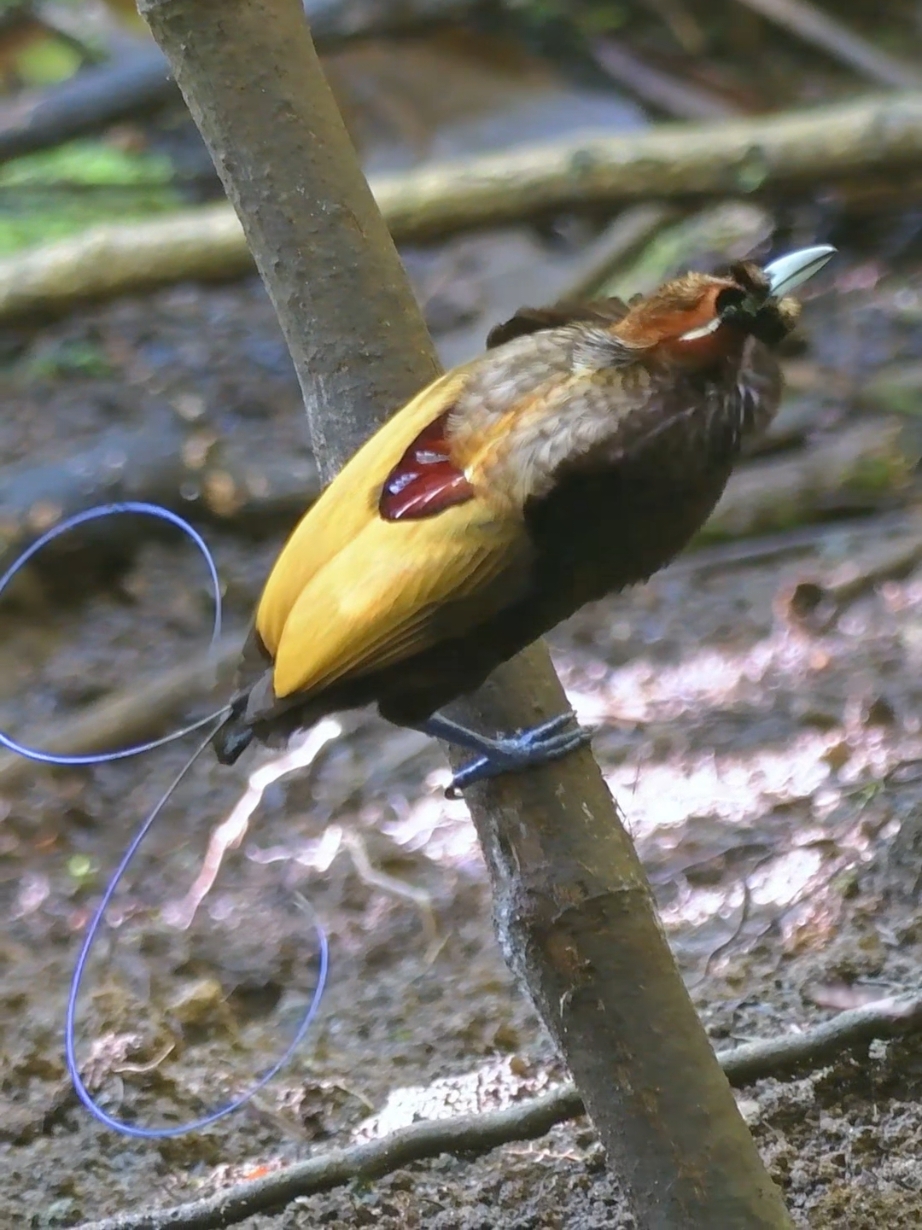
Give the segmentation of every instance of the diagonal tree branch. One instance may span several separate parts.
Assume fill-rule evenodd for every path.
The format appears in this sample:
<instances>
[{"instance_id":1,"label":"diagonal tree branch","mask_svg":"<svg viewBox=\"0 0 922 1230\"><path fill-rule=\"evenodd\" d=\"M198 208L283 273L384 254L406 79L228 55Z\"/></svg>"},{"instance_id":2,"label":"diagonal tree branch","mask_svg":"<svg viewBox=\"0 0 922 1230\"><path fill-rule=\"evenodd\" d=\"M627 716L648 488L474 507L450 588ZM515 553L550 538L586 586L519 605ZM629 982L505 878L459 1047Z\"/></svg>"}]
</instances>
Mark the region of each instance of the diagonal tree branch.
<instances>
[{"instance_id":1,"label":"diagonal tree branch","mask_svg":"<svg viewBox=\"0 0 922 1230\"><path fill-rule=\"evenodd\" d=\"M540 1097L485 1114L416 1123L380 1139L323 1154L258 1179L242 1183L204 1199L162 1209L147 1209L83 1225L79 1230L209 1230L234 1224L253 1214L282 1207L297 1198L323 1192L355 1180L377 1178L409 1163L447 1153L481 1154L509 1142L539 1137L559 1122L571 1119L585 1111L575 1087L568 1084ZM805 1032L754 1042L717 1055L732 1084L738 1087L766 1077L780 1077L824 1063L847 1050L880 1038L895 1037L922 1030L922 995L883 999L842 1014Z\"/></svg>"},{"instance_id":2,"label":"diagonal tree branch","mask_svg":"<svg viewBox=\"0 0 922 1230\"><path fill-rule=\"evenodd\" d=\"M482 785L468 797L491 873L497 931L508 960L524 982L562 1051L618 1174L631 1192L639 1222L650 1230L714 1230L719 1226L780 1228L792 1225L763 1166L672 959L642 868L592 757L584 751L554 765ZM142 0L142 9L204 136L275 305L304 393L314 452L325 478L331 476L367 435L437 371L433 351L389 234L358 164L319 65L297 0ZM562 709L566 699L540 643L507 665L457 711L466 722L493 731L527 726Z\"/></svg>"}]
</instances>

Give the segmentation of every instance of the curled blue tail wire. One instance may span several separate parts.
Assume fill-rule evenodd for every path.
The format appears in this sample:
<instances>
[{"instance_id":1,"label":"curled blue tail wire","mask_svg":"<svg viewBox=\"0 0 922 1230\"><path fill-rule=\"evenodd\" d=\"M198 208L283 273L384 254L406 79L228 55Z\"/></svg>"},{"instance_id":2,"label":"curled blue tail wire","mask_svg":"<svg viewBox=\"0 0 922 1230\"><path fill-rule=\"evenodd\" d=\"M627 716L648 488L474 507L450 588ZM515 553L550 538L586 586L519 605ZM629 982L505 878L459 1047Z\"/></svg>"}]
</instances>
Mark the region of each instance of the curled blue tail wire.
<instances>
[{"instance_id":1,"label":"curled blue tail wire","mask_svg":"<svg viewBox=\"0 0 922 1230\"><path fill-rule=\"evenodd\" d=\"M166 736L113 751L87 754L60 754L29 747L0 730L0 745L34 762L65 766L89 766L133 757L168 744L209 726L209 732L146 819L122 856L87 929L73 973L67 1003L64 1040L67 1069L80 1102L104 1125L122 1134L145 1139L164 1139L203 1129L241 1108L289 1062L314 1020L324 991L329 970L329 948L327 936L318 920L314 920L319 949L318 977L313 995L293 1037L283 1054L262 1074L248 1090L225 1105L197 1119L177 1126L158 1128L143 1127L116 1119L94 1100L81 1075L76 1054L76 1014L87 963L110 903L123 877L168 800L231 712L228 706ZM0 575L0 596L20 570L48 543L81 524L113 515L132 514L152 516L176 526L189 538L201 554L208 568L214 599L212 646L221 635L222 613L220 583L214 559L202 536L184 519L167 508L141 501L121 501L95 507L72 515L41 535Z\"/></svg>"},{"instance_id":2,"label":"curled blue tail wire","mask_svg":"<svg viewBox=\"0 0 922 1230\"><path fill-rule=\"evenodd\" d=\"M10 582L43 547L66 532L88 522L108 516L127 513L152 516L176 526L191 540L203 557L209 572L214 602L212 645L219 638L222 626L222 609L220 583L214 558L203 538L187 521L167 508L141 501L125 501L98 506L70 516L44 533L23 552L0 577L0 596ZM0 730L0 745L32 761L63 766L84 766L106 763L139 755L163 746L202 728L213 720L214 714L170 734L154 740L107 752L80 754L56 754L25 745Z\"/></svg>"},{"instance_id":3,"label":"curled blue tail wire","mask_svg":"<svg viewBox=\"0 0 922 1230\"><path fill-rule=\"evenodd\" d=\"M145 1139L161 1139L172 1138L207 1127L239 1109L270 1081L289 1061L303 1040L315 1017L325 988L329 966L329 947L326 933L318 921L314 920L319 947L319 966L316 985L310 1002L291 1041L280 1057L244 1092L223 1106L199 1118L176 1126L157 1128L139 1126L117 1119L102 1108L93 1098L81 1076L76 1055L76 1016L78 1000L88 959L108 907L121 880L166 803L197 759L207 747L224 718L223 714L187 762L142 825L125 852L88 927L73 974L67 1005L65 1027L65 1051L67 1067L76 1092L84 1106L106 1126L125 1135Z\"/></svg>"}]
</instances>

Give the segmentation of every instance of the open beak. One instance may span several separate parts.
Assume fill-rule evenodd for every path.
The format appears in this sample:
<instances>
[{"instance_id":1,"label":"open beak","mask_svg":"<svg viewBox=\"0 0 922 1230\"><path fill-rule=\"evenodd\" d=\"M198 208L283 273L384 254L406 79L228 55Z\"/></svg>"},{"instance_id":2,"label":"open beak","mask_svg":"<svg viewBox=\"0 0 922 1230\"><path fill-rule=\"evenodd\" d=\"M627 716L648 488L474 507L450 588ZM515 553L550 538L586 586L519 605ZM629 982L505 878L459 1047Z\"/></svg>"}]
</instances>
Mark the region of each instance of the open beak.
<instances>
[{"instance_id":1,"label":"open beak","mask_svg":"<svg viewBox=\"0 0 922 1230\"><path fill-rule=\"evenodd\" d=\"M829 245L818 245L793 252L774 261L765 267L764 271L769 280L772 297L781 298L790 293L823 268L835 253L836 249Z\"/></svg>"}]
</instances>

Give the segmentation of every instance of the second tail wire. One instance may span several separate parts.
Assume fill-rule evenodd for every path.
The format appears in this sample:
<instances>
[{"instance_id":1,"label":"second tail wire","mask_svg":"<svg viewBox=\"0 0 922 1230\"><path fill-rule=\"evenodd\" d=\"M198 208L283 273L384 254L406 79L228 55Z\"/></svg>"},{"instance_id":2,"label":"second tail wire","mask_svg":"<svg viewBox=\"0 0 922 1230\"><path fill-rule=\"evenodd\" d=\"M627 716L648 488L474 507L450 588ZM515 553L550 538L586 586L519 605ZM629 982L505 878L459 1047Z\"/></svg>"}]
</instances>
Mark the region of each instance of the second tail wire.
<instances>
[{"instance_id":1,"label":"second tail wire","mask_svg":"<svg viewBox=\"0 0 922 1230\"><path fill-rule=\"evenodd\" d=\"M66 1010L64 1045L67 1069L81 1103L103 1124L119 1133L145 1139L164 1139L203 1129L239 1109L271 1080L290 1059L303 1040L316 1015L326 983L329 966L329 947L326 934L319 922L314 919L319 949L318 975L313 994L290 1043L279 1058L243 1093L223 1106L185 1124L159 1128L141 1126L114 1118L93 1098L82 1076L76 1054L76 1017L80 994L89 959L110 903L125 873L173 794L232 714L230 704L163 737L107 752L67 754L55 753L27 745L0 730L0 745L34 762L60 766L90 766L125 759L154 750L208 727L208 731L140 827L122 857L87 928L71 980ZM212 646L220 636L222 625L221 587L215 561L203 537L187 521L167 508L141 501L120 501L88 509L70 516L41 535L0 575L0 596L21 569L50 542L80 525L112 515L130 514L155 517L177 527L192 541L206 562L214 597Z\"/></svg>"}]
</instances>

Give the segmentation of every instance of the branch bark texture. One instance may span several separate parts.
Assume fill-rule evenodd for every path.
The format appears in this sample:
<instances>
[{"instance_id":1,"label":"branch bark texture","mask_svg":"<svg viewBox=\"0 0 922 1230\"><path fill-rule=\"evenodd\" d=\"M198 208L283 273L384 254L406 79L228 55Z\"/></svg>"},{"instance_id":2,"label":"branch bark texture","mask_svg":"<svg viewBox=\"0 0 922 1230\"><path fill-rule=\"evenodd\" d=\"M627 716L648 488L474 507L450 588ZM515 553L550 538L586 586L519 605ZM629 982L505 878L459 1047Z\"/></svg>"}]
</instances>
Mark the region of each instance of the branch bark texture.
<instances>
[{"instance_id":1,"label":"branch bark texture","mask_svg":"<svg viewBox=\"0 0 922 1230\"><path fill-rule=\"evenodd\" d=\"M578 134L551 144L536 145L458 163L425 166L408 175L381 177L375 180L375 195L395 234L439 234L465 226L493 224L578 204L599 206L632 203L638 200L709 195L732 196L790 190L874 172L916 170L922 150L922 92L886 97L871 97L841 105L702 124L664 124L636 133L615 136Z\"/></svg>"},{"instance_id":2,"label":"branch bark texture","mask_svg":"<svg viewBox=\"0 0 922 1230\"><path fill-rule=\"evenodd\" d=\"M468 799L491 870L499 938L561 1048L614 1166L632 1193L640 1225L650 1230L704 1230L790 1227L779 1193L769 1180L675 967L639 861L591 755L584 751L552 766L484 785ZM141 5L216 162L279 315L302 385L316 458L325 477L331 476L364 438L437 371L434 353L390 237L359 167L322 74L297 0L144 0ZM566 699L540 643L501 669L478 695L457 708L464 720L492 730L521 727L559 712Z\"/></svg>"}]
</instances>

